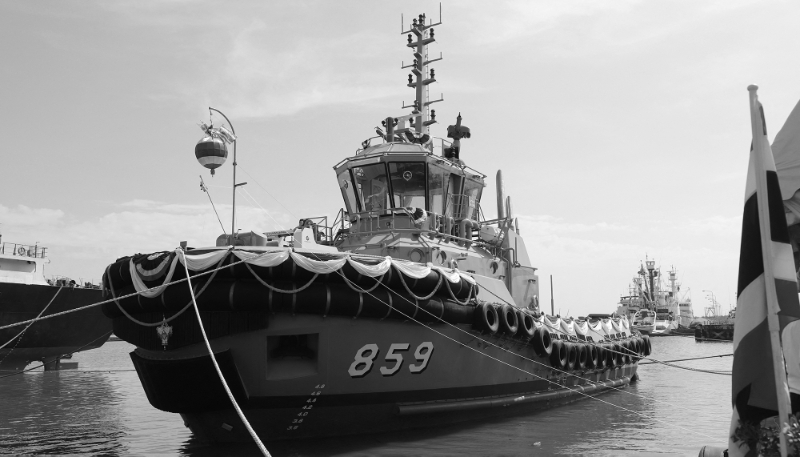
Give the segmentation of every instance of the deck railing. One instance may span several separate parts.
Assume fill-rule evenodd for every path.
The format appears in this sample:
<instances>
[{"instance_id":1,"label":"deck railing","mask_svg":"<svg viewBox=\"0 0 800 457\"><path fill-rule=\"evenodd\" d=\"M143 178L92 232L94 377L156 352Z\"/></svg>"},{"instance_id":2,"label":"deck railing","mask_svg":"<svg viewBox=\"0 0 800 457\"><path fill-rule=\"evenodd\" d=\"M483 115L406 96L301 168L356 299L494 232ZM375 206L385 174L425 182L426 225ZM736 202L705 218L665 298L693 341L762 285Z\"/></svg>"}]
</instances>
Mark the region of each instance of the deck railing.
<instances>
[{"instance_id":1,"label":"deck railing","mask_svg":"<svg viewBox=\"0 0 800 457\"><path fill-rule=\"evenodd\" d=\"M46 247L35 245L27 245L15 243L4 242L0 244L0 254L34 258L46 258Z\"/></svg>"}]
</instances>

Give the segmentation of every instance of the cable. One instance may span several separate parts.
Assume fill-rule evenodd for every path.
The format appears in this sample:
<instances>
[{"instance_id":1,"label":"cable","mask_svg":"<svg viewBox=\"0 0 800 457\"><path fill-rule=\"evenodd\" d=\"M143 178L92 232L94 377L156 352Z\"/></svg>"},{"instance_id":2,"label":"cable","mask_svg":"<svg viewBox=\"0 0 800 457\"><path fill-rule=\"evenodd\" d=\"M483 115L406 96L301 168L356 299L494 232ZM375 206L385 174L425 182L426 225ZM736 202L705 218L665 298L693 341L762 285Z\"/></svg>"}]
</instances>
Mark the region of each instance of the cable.
<instances>
[{"instance_id":1,"label":"cable","mask_svg":"<svg viewBox=\"0 0 800 457\"><path fill-rule=\"evenodd\" d=\"M211 198L210 192L204 182L202 176L200 176L201 183L200 186L201 190L207 194L210 202L219 222L223 232L223 234L227 235L227 234L219 216L219 215Z\"/></svg>"},{"instance_id":2,"label":"cable","mask_svg":"<svg viewBox=\"0 0 800 457\"><path fill-rule=\"evenodd\" d=\"M297 217L276 198L259 183L249 172L240 165L238 165L240 169L250 176L250 178L254 180L253 181L282 207L294 218L297 219Z\"/></svg>"},{"instance_id":3,"label":"cable","mask_svg":"<svg viewBox=\"0 0 800 457\"><path fill-rule=\"evenodd\" d=\"M246 428L265 457L271 457L268 451L255 432L241 410L232 393L222 373L204 329L201 316L197 305L193 288L189 279L188 284L201 333L216 371L233 406ZM184 266L187 280L190 276L184 252L181 249L180 253L184 258Z\"/></svg>"},{"instance_id":4,"label":"cable","mask_svg":"<svg viewBox=\"0 0 800 457\"><path fill-rule=\"evenodd\" d=\"M244 194L247 197L266 213L269 217L275 224L275 229L280 230L282 225L272 216L270 212L263 207L243 186L239 187L239 188Z\"/></svg>"},{"instance_id":5,"label":"cable","mask_svg":"<svg viewBox=\"0 0 800 457\"><path fill-rule=\"evenodd\" d=\"M2 345L0 349L2 349L9 344L15 339L20 338L12 349L1 359L0 358L0 363L14 350L21 339L21 337L28 329L32 324L38 320L41 316L49 307L62 290L64 286L60 286L57 291L48 303L32 321L19 333L14 337Z\"/></svg>"},{"instance_id":6,"label":"cable","mask_svg":"<svg viewBox=\"0 0 800 457\"><path fill-rule=\"evenodd\" d=\"M399 313L408 319L422 326L459 345L517 370L571 391L607 404L643 417L646 417L658 422L712 439L713 437L694 430L679 426L662 420L656 419L646 415L592 396L581 391L562 385L519 367L508 363L489 355L456 340L451 337L444 334L437 330L430 327L408 315L396 308L393 308ZM389 306L384 301L372 294L368 293L372 297L385 305ZM524 358L524 356L506 350L507 352ZM499 348L499 347L490 342L484 341L484 342ZM457 329L459 328L444 321L442 321ZM343 272L336 270L338 274L343 275ZM398 294L402 298L406 298Z\"/></svg>"}]
</instances>

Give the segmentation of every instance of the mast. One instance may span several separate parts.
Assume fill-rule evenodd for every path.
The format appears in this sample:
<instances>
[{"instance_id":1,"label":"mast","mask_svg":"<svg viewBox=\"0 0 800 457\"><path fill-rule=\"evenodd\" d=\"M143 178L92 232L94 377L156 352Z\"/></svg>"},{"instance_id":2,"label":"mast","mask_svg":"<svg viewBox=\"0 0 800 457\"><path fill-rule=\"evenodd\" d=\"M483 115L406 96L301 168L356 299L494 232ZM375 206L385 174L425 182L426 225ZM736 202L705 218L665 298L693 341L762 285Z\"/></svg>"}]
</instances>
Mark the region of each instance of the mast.
<instances>
[{"instance_id":1,"label":"mast","mask_svg":"<svg viewBox=\"0 0 800 457\"><path fill-rule=\"evenodd\" d=\"M410 29L400 33L407 34L408 42L407 46L413 49L414 60L412 64L400 68L411 68L411 72L408 76L408 87L415 89L415 101L410 105L404 105L403 108L412 108L412 113L410 117L413 121L412 126L417 137L428 134L430 125L436 123L434 110L429 111L429 105L443 100L428 101L427 85L436 82L434 68L428 69L429 64L442 59L442 57L428 60L427 45L435 41L435 31L433 27L441 24L441 9L440 12L440 21L434 24L425 25L426 17L424 13L413 19Z\"/></svg>"}]
</instances>

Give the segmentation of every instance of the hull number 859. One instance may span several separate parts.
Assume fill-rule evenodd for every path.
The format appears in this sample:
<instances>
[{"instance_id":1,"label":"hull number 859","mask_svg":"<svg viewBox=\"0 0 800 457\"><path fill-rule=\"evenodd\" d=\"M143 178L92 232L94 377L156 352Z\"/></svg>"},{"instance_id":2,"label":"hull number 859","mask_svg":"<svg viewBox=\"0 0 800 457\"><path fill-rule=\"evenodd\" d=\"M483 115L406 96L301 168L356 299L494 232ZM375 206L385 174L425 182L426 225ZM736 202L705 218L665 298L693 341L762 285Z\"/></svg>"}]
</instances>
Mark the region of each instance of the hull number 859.
<instances>
[{"instance_id":1,"label":"hull number 859","mask_svg":"<svg viewBox=\"0 0 800 457\"><path fill-rule=\"evenodd\" d=\"M354 360L348 371L351 377L355 378L362 377L369 373L372 369L375 361L380 351L377 344L371 343L365 345L358 350L355 355ZM395 343L390 345L389 349L384 359L386 364L378 369L383 376L392 376L398 372L402 367L404 360L402 352L409 350L410 346L408 343ZM408 364L408 370L413 374L418 374L423 372L427 367L434 349L432 342L424 342L418 345L414 353L416 363Z\"/></svg>"}]
</instances>

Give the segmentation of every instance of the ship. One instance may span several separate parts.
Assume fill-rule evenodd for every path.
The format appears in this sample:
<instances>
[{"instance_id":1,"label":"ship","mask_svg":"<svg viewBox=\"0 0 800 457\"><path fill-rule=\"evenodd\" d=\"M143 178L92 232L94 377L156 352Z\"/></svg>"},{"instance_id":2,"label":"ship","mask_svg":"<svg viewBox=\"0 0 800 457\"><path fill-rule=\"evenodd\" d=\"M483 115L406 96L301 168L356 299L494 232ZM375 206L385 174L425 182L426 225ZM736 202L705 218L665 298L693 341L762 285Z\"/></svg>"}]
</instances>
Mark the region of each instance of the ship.
<instances>
[{"instance_id":1,"label":"ship","mask_svg":"<svg viewBox=\"0 0 800 457\"><path fill-rule=\"evenodd\" d=\"M546 315L539 310L539 279L512 211L511 198L504 194L501 171L496 172L498 215L487 220L480 206L487 177L463 161L461 143L472 135L460 114L447 129L447 139L433 137L429 127L437 122L426 89L436 79L427 48L434 40L434 23L420 14L405 33L414 56L407 85L417 94L408 114L383 118L374 138L364 140L354 155L346 156L332 167L344 207L333 217L305 217L293 228L269 232L223 233L211 247L190 247L186 242L173 249L123 257L108 265L102 280L107 301L102 310L112 319L114 334L137 347L130 355L149 402L158 409L179 414L195 436L210 442L242 442L252 440L251 428L263 441L317 438L436 426L549 408L629 385L637 376L638 361L651 353L650 339L633 330L626 316L578 319ZM206 134L194 148L199 162L213 171L227 158L227 144L233 143L235 189L236 131L216 130L213 123L200 125Z\"/></svg>"},{"instance_id":2,"label":"ship","mask_svg":"<svg viewBox=\"0 0 800 457\"><path fill-rule=\"evenodd\" d=\"M664 336L672 334L689 333L694 333L695 320L693 314L692 302L687 290L681 295L676 271L673 267L669 272L668 287L663 283L660 268L656 267L654 260L647 259L640 267L629 288L629 294L621 297L617 311L619 315L627 316L636 330L642 333L652 336Z\"/></svg>"},{"instance_id":3,"label":"ship","mask_svg":"<svg viewBox=\"0 0 800 457\"><path fill-rule=\"evenodd\" d=\"M89 282L81 283L67 277L45 278L44 267L49 262L48 248L37 244L32 245L3 242L0 235L0 327L6 327L0 331L0 371L20 371L33 362L41 362L46 370L57 370L63 368L61 360L76 352L90 350L102 346L111 334L111 322L98 307L72 311L101 301L103 294L100 286ZM77 362L68 362L70 367L76 367ZM58 313L65 313L56 317L48 317Z\"/></svg>"}]
</instances>

